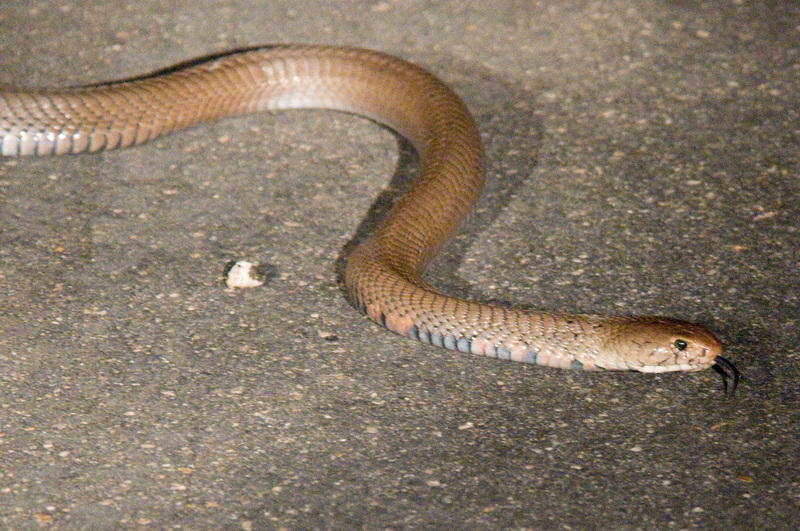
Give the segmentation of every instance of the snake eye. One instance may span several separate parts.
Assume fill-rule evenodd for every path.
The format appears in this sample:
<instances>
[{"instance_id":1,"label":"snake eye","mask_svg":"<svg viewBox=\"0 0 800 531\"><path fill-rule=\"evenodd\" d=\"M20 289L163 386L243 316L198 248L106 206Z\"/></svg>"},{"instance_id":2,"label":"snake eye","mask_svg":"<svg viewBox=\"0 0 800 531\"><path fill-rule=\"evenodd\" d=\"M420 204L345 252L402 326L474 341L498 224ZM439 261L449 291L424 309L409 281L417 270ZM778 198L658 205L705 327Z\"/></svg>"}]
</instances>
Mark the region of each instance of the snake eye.
<instances>
[{"instance_id":1,"label":"snake eye","mask_svg":"<svg viewBox=\"0 0 800 531\"><path fill-rule=\"evenodd\" d=\"M674 342L675 349L676 348L680 351L684 351L688 346L687 342L683 339L679 339Z\"/></svg>"}]
</instances>

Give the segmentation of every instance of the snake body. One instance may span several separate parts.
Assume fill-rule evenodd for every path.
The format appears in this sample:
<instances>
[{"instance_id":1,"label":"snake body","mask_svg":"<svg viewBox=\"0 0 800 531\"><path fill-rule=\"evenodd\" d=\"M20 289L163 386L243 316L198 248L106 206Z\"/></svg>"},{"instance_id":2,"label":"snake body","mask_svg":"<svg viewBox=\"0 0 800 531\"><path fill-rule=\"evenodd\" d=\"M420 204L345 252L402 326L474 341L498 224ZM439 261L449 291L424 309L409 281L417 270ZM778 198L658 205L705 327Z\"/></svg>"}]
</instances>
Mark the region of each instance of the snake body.
<instances>
[{"instance_id":1,"label":"snake body","mask_svg":"<svg viewBox=\"0 0 800 531\"><path fill-rule=\"evenodd\" d=\"M422 280L424 269L465 218L481 194L485 159L477 127L462 100L438 78L421 68L390 55L356 48L311 46L280 46L239 52L137 80L68 89L25 90L4 89L0 91L0 152L5 156L65 154L118 148L142 143L166 133L211 120L266 110L305 108L333 109L366 116L391 128L414 144L420 160L420 172L407 193L398 200L376 231L353 251L346 264L345 281L352 302L372 319L396 333L430 344L453 350L559 368L633 370L645 372L693 371L714 367L736 387L740 373L721 355L722 345L707 328L670 318L579 315L532 311L468 301L444 294Z\"/></svg>"}]
</instances>

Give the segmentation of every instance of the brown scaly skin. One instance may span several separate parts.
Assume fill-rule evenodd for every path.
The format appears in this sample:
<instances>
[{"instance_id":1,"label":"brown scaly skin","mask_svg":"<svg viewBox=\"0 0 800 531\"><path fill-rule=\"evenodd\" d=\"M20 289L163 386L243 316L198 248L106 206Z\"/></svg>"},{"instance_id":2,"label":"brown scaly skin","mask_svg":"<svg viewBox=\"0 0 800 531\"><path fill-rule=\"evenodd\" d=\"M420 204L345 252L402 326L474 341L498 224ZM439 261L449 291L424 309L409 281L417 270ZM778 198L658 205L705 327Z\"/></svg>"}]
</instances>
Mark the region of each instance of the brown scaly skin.
<instances>
[{"instance_id":1,"label":"brown scaly skin","mask_svg":"<svg viewBox=\"0 0 800 531\"><path fill-rule=\"evenodd\" d=\"M526 311L456 299L430 288L420 279L424 268L462 222L479 197L484 175L483 151L478 130L461 99L432 74L392 56L362 49L313 46L289 46L251 50L133 81L72 89L27 91L0 89L0 153L7 156L60 154L113 149L144 142L165 133L207 121L258 111L294 108L325 108L357 113L387 125L412 142L421 158L420 175L390 212L376 233L354 251L347 264L346 281L353 302L373 319L396 332L421 341L456 350L562 368L635 370L644 372L695 371L713 366L732 379L731 394L738 383L738 370L720 355L721 345L711 333L698 325L662 318L629 318L567 315Z\"/></svg>"}]
</instances>

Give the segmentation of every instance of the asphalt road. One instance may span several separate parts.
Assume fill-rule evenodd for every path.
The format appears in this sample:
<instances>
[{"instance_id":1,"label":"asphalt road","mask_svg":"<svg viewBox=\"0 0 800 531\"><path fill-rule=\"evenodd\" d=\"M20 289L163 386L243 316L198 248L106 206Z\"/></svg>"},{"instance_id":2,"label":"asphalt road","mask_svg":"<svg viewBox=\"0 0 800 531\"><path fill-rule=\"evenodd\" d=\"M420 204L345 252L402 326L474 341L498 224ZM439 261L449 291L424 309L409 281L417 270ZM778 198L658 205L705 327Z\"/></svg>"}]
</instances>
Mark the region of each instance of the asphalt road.
<instances>
[{"instance_id":1,"label":"asphalt road","mask_svg":"<svg viewBox=\"0 0 800 531\"><path fill-rule=\"evenodd\" d=\"M464 97L480 125L489 158L487 191L470 223L431 269L430 281L454 293L585 313L663 314L702 322L719 334L744 377L735 399L724 396L714 371L688 374L575 373L461 355L413 343L377 327L349 306L340 285L342 250L395 195L416 164L406 145L389 131L363 119L328 111L253 116L200 127L121 152L0 163L0 528L18 529L800 529L800 370L798 360L800 209L800 10L796 2L516 2L511 0L419 2L151 1L41 0L0 5L0 83L25 86L69 86L141 75L198 57L260 44L299 42L355 44L393 53L431 69ZM227 263L243 258L263 263L269 280L262 288L230 292L221 281Z\"/></svg>"}]
</instances>

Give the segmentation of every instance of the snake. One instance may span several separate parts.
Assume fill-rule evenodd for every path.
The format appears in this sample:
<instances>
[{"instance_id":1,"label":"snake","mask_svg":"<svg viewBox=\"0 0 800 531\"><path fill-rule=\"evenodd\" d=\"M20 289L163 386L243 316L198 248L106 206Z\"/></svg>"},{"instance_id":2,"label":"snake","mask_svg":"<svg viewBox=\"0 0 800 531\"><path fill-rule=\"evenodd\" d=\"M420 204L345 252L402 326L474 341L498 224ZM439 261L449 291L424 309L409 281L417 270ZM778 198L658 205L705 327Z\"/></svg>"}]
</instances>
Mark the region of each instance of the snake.
<instances>
[{"instance_id":1,"label":"snake","mask_svg":"<svg viewBox=\"0 0 800 531\"><path fill-rule=\"evenodd\" d=\"M397 334L444 349L557 368L583 370L631 370L649 373L714 369L722 375L724 390L732 395L741 377L738 369L722 355L723 345L713 333L701 325L670 317L585 314L532 310L527 306L467 300L446 294L423 279L426 268L473 209L483 189L485 158L478 127L462 99L440 79L419 66L385 53L354 47L307 45L278 45L235 51L198 60L138 78L70 88L19 89L0 86L0 153L7 157L59 155L114 149L143 143L170 132L231 116L286 109L328 109L361 115L387 127L411 143L420 162L417 176L372 232L347 257L343 281L352 304L372 320Z\"/></svg>"}]
</instances>

